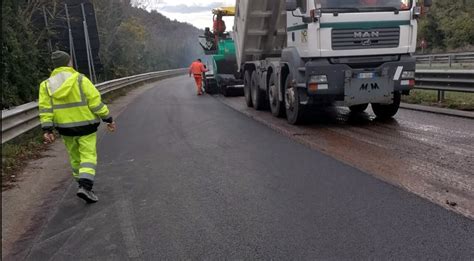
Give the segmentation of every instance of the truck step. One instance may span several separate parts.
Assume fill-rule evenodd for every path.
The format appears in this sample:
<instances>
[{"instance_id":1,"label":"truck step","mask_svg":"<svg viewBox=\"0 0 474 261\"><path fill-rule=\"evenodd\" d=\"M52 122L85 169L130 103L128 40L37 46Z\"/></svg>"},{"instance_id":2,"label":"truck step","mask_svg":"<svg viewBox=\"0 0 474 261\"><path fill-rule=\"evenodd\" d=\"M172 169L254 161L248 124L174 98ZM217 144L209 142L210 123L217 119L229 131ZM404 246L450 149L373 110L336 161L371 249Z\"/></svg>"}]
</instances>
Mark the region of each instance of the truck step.
<instances>
[{"instance_id":1,"label":"truck step","mask_svg":"<svg viewBox=\"0 0 474 261\"><path fill-rule=\"evenodd\" d=\"M263 52L263 50L259 49L255 49L249 48L245 50L245 53L255 55L262 54Z\"/></svg>"},{"instance_id":2,"label":"truck step","mask_svg":"<svg viewBox=\"0 0 474 261\"><path fill-rule=\"evenodd\" d=\"M250 30L248 31L248 35L253 36L263 36L268 34L268 30L258 30L254 29L256 30Z\"/></svg>"},{"instance_id":3,"label":"truck step","mask_svg":"<svg viewBox=\"0 0 474 261\"><path fill-rule=\"evenodd\" d=\"M244 88L244 85L228 85L227 88Z\"/></svg>"},{"instance_id":4,"label":"truck step","mask_svg":"<svg viewBox=\"0 0 474 261\"><path fill-rule=\"evenodd\" d=\"M252 17L264 18L271 17L273 12L271 11L254 11L249 15Z\"/></svg>"}]
</instances>

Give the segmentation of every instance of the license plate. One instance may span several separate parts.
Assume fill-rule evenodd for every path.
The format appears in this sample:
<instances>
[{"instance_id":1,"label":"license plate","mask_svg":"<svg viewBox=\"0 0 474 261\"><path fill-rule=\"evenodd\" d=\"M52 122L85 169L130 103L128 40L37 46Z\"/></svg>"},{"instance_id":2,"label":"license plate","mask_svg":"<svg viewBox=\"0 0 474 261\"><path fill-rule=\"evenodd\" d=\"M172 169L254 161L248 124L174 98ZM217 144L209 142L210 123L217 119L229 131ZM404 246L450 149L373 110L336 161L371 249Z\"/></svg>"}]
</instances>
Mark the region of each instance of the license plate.
<instances>
[{"instance_id":1,"label":"license plate","mask_svg":"<svg viewBox=\"0 0 474 261\"><path fill-rule=\"evenodd\" d=\"M359 79L371 79L375 78L375 73L369 72L365 72L367 73L359 73L357 77Z\"/></svg>"}]
</instances>

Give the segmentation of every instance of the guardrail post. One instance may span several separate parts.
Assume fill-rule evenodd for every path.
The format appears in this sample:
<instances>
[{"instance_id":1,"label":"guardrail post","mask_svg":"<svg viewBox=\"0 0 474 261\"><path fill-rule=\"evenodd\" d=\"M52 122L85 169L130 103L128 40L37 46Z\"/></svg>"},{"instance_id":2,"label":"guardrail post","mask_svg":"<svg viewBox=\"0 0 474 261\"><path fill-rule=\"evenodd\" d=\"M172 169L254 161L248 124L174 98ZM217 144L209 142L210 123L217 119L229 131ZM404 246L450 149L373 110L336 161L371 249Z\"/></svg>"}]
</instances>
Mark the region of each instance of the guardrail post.
<instances>
[{"instance_id":1,"label":"guardrail post","mask_svg":"<svg viewBox=\"0 0 474 261\"><path fill-rule=\"evenodd\" d=\"M445 98L445 91L443 90L439 90L437 91L438 93L437 98L437 102L440 103L444 102Z\"/></svg>"},{"instance_id":2,"label":"guardrail post","mask_svg":"<svg viewBox=\"0 0 474 261\"><path fill-rule=\"evenodd\" d=\"M452 66L452 64L453 56L451 55L450 54L448 60L449 64L449 68L453 67Z\"/></svg>"},{"instance_id":3,"label":"guardrail post","mask_svg":"<svg viewBox=\"0 0 474 261\"><path fill-rule=\"evenodd\" d=\"M432 60L433 56L429 56L429 66L431 69L432 65Z\"/></svg>"}]
</instances>

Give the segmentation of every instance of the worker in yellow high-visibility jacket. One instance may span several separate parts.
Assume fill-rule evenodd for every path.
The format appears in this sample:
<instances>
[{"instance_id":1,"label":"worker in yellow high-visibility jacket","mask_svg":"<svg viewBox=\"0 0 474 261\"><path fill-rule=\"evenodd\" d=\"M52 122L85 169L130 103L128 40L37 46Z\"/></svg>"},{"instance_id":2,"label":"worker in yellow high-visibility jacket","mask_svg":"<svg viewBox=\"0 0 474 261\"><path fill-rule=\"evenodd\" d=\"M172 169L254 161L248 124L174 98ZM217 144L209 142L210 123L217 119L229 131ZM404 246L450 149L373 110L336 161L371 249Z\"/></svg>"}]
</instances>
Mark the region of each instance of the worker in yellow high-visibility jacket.
<instances>
[{"instance_id":1,"label":"worker in yellow high-visibility jacket","mask_svg":"<svg viewBox=\"0 0 474 261\"><path fill-rule=\"evenodd\" d=\"M100 94L91 81L87 78L73 69L71 59L68 53L60 51L55 51L52 55L52 62L55 69L51 74L50 78L41 83L39 91L39 112L41 125L44 132L44 139L46 143L52 143L55 139L52 129L56 129L63 139L68 152L72 168L73 176L79 184L79 189L76 195L89 203L97 202L98 198L92 190L96 169L97 162L96 141L96 133L101 120L107 123L107 129L111 132L115 131L116 127L112 117L109 114L109 109L101 100Z\"/></svg>"}]
</instances>

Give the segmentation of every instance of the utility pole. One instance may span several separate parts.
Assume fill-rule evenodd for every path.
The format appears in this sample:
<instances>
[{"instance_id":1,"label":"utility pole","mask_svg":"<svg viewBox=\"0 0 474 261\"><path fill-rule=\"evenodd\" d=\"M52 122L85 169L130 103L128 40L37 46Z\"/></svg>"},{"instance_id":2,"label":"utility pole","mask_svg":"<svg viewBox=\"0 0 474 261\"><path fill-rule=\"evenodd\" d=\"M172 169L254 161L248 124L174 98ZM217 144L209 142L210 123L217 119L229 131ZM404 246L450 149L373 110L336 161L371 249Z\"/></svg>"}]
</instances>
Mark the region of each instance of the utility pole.
<instances>
[{"instance_id":1,"label":"utility pole","mask_svg":"<svg viewBox=\"0 0 474 261\"><path fill-rule=\"evenodd\" d=\"M69 41L70 53L73 59L74 63L75 69L78 70L78 66L75 52L73 36L72 31L69 14L68 7L66 3L65 5L65 9L67 21L69 33Z\"/></svg>"},{"instance_id":2,"label":"utility pole","mask_svg":"<svg viewBox=\"0 0 474 261\"><path fill-rule=\"evenodd\" d=\"M49 25L47 17L46 9L44 5L42 8L43 9L44 21L47 34L48 42L47 41L48 45L48 48L51 54L52 52L52 45L50 37Z\"/></svg>"},{"instance_id":3,"label":"utility pole","mask_svg":"<svg viewBox=\"0 0 474 261\"><path fill-rule=\"evenodd\" d=\"M89 35L88 30L86 15L84 5L85 4L81 3L81 7L83 16L83 20L84 32L86 48L88 61L89 70L89 74L92 81L95 83L97 82L95 70L94 61L91 47Z\"/></svg>"}]
</instances>

